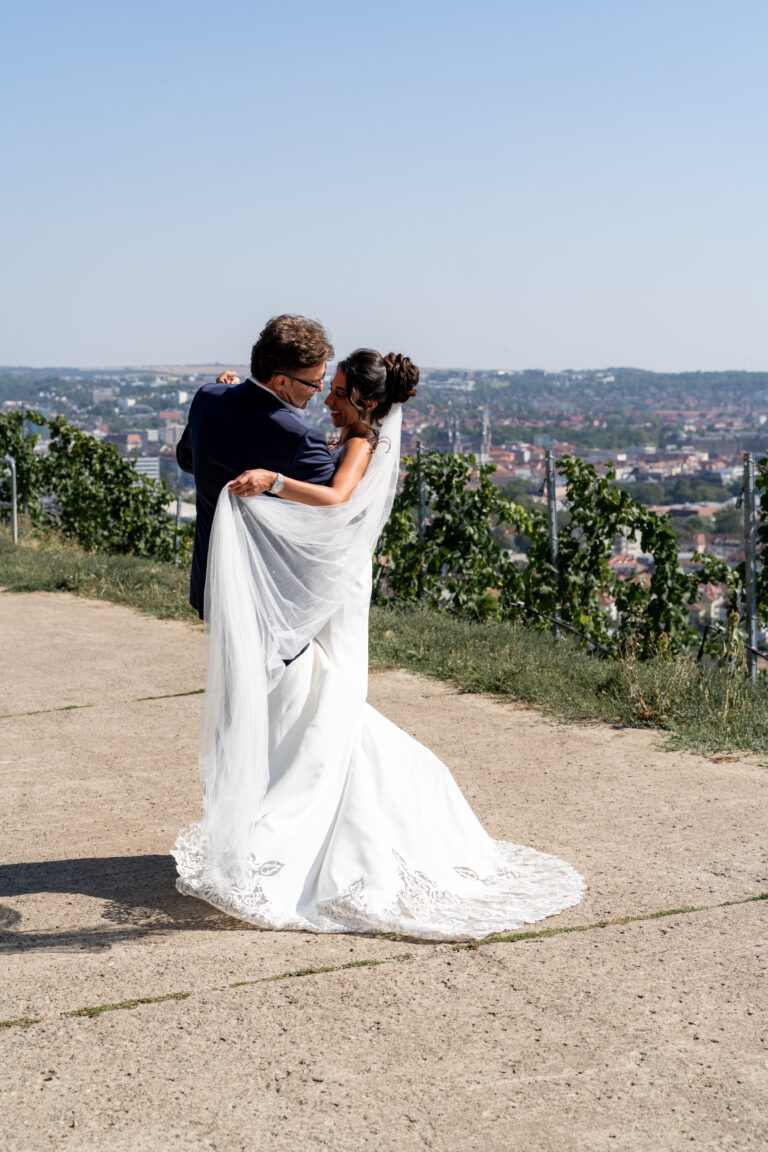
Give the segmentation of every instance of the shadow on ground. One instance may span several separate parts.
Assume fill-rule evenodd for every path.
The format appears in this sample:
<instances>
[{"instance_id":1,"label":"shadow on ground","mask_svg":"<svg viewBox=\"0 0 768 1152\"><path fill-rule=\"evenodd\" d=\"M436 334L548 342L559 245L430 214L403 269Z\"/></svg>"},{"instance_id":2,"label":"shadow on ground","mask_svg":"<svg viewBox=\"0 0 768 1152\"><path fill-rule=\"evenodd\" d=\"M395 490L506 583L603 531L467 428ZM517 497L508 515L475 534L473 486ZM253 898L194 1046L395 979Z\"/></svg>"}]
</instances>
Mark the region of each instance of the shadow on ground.
<instances>
[{"instance_id":1,"label":"shadow on ground","mask_svg":"<svg viewBox=\"0 0 768 1152\"><path fill-rule=\"evenodd\" d=\"M249 925L229 917L206 904L180 895L175 888L176 869L173 859L165 855L73 859L0 865L0 899L25 896L38 893L80 895L104 901L100 917L111 926L59 932L20 932L23 914L16 909L0 905L0 952L40 949L74 949L97 950L156 931L208 929L223 930L249 930Z\"/></svg>"}]
</instances>

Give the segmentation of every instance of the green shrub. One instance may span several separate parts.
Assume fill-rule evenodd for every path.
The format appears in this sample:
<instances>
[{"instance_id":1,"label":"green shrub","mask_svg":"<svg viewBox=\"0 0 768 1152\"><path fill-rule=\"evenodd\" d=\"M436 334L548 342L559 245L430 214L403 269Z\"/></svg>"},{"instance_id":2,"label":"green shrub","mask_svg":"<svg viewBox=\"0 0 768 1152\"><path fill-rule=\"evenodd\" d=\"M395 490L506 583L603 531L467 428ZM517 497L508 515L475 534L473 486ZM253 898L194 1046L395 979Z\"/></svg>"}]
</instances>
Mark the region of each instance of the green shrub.
<instances>
[{"instance_id":1,"label":"green shrub","mask_svg":"<svg viewBox=\"0 0 768 1152\"><path fill-rule=\"evenodd\" d=\"M102 443L61 418L47 419L39 413L29 410L23 418L19 411L0 415L0 455L10 454L16 458L19 502L35 524L55 527L60 534L75 541L84 548L168 560L173 557L175 523L166 510L174 496L163 483L138 475L132 462L122 458L114 445ZM46 429L50 436L47 454L41 455L35 451L38 435L25 429L25 422L37 428ZM0 481L2 497L9 500L9 481L6 475ZM183 546L188 549L190 530L186 525L183 531Z\"/></svg>"}]
</instances>

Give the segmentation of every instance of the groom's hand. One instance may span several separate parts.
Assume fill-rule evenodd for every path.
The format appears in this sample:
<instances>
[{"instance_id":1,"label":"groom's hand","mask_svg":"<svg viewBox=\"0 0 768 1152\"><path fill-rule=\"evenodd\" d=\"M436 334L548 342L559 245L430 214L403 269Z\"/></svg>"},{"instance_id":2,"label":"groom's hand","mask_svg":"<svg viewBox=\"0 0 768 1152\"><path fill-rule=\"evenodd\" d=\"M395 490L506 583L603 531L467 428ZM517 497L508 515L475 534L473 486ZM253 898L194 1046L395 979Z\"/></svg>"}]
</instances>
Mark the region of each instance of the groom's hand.
<instances>
[{"instance_id":1,"label":"groom's hand","mask_svg":"<svg viewBox=\"0 0 768 1152\"><path fill-rule=\"evenodd\" d=\"M276 479L277 473L264 469L251 469L245 471L228 484L228 488L231 493L237 496L242 497L257 495L269 490Z\"/></svg>"}]
</instances>

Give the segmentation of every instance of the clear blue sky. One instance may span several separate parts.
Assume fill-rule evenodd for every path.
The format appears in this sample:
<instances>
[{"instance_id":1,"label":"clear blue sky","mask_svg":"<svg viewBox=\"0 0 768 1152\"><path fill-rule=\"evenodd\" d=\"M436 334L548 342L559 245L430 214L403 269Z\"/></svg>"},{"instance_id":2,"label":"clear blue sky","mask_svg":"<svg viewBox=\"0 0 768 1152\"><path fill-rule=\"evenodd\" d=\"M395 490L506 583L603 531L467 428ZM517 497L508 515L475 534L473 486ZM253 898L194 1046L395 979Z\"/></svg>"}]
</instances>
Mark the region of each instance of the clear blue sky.
<instances>
[{"instance_id":1,"label":"clear blue sky","mask_svg":"<svg viewBox=\"0 0 768 1152\"><path fill-rule=\"evenodd\" d=\"M625 365L671 370L705 368L768 369L768 148L768 4L763 0L390 0L386 4L341 0L183 0L4 0L0 25L0 103L4 110L0 240L0 364L96 365L242 361L266 317L285 310L319 317L329 326L340 355L361 344L403 351L425 365L514 368Z\"/></svg>"}]
</instances>

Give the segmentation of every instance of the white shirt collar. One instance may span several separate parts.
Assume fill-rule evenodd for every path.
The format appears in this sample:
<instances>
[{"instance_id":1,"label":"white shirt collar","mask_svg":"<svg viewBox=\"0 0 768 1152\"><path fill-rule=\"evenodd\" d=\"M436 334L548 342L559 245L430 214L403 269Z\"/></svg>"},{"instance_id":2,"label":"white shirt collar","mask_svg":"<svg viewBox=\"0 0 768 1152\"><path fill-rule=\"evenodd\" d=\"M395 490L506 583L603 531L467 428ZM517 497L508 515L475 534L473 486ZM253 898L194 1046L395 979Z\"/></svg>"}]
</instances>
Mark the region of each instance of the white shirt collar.
<instances>
[{"instance_id":1,"label":"white shirt collar","mask_svg":"<svg viewBox=\"0 0 768 1152\"><path fill-rule=\"evenodd\" d=\"M305 410L281 399L274 391L255 379L250 375L246 380L267 392L277 400L281 404L291 411L302 416L305 416Z\"/></svg>"}]
</instances>

